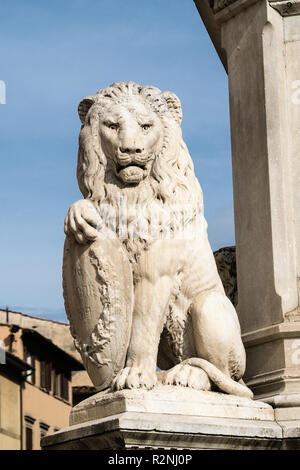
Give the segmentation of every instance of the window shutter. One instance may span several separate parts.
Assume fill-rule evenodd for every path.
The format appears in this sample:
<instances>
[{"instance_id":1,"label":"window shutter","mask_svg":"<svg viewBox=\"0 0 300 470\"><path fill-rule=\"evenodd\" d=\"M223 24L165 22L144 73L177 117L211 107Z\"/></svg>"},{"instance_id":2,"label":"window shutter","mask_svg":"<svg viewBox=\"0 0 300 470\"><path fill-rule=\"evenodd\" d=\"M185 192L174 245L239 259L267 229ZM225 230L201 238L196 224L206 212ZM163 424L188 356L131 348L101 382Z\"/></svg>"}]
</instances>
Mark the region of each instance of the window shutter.
<instances>
[{"instance_id":1,"label":"window shutter","mask_svg":"<svg viewBox=\"0 0 300 470\"><path fill-rule=\"evenodd\" d=\"M66 375L62 373L61 376L61 397L67 401L69 400L69 395L68 384L69 386L68 380Z\"/></svg>"},{"instance_id":2,"label":"window shutter","mask_svg":"<svg viewBox=\"0 0 300 470\"><path fill-rule=\"evenodd\" d=\"M40 364L40 387L42 388L46 388L46 377L45 373L46 365L45 361L41 361Z\"/></svg>"},{"instance_id":3,"label":"window shutter","mask_svg":"<svg viewBox=\"0 0 300 470\"><path fill-rule=\"evenodd\" d=\"M45 366L45 387L48 392L52 391L51 390L51 374L52 368L50 363L46 363Z\"/></svg>"},{"instance_id":4,"label":"window shutter","mask_svg":"<svg viewBox=\"0 0 300 470\"><path fill-rule=\"evenodd\" d=\"M57 397L58 393L58 383L56 382L58 382L57 378L58 379L57 371L55 369L54 371L54 395L56 395Z\"/></svg>"},{"instance_id":5,"label":"window shutter","mask_svg":"<svg viewBox=\"0 0 300 470\"><path fill-rule=\"evenodd\" d=\"M36 368L36 360L34 356L32 356L31 361L31 365L33 368L33 370L31 372L31 382L34 386L36 382L35 366Z\"/></svg>"},{"instance_id":6,"label":"window shutter","mask_svg":"<svg viewBox=\"0 0 300 470\"><path fill-rule=\"evenodd\" d=\"M60 376L60 380L61 394L60 393L61 398L64 398L64 394L65 394L64 390L65 386L64 381L64 376L61 372Z\"/></svg>"},{"instance_id":7,"label":"window shutter","mask_svg":"<svg viewBox=\"0 0 300 470\"><path fill-rule=\"evenodd\" d=\"M23 346L23 358L26 363L27 360L27 349L24 343Z\"/></svg>"},{"instance_id":8,"label":"window shutter","mask_svg":"<svg viewBox=\"0 0 300 470\"><path fill-rule=\"evenodd\" d=\"M30 383L34 385L35 385L36 381L36 377L35 372L36 362L35 358L25 345L23 345L23 357L25 362L33 368L33 370L27 371L27 376L26 380Z\"/></svg>"}]
</instances>

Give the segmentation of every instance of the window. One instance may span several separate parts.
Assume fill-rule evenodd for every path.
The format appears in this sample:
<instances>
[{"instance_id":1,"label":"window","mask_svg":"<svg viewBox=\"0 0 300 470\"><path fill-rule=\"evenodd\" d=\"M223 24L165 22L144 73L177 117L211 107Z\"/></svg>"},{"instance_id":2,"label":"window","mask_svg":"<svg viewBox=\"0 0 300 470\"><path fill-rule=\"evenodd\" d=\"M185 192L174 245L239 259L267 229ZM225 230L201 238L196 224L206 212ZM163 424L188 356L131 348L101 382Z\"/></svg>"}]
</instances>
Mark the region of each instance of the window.
<instances>
[{"instance_id":1,"label":"window","mask_svg":"<svg viewBox=\"0 0 300 470\"><path fill-rule=\"evenodd\" d=\"M35 370L36 361L34 356L24 345L24 361L33 368L33 369L27 372L26 378L27 382L28 382L34 385L36 383Z\"/></svg>"},{"instance_id":2,"label":"window","mask_svg":"<svg viewBox=\"0 0 300 470\"><path fill-rule=\"evenodd\" d=\"M29 415L25 415L25 449L28 450L33 450L33 426L36 420L30 416Z\"/></svg>"},{"instance_id":3,"label":"window","mask_svg":"<svg viewBox=\"0 0 300 470\"><path fill-rule=\"evenodd\" d=\"M48 425L44 422L40 421L40 439L41 439L46 436L50 426Z\"/></svg>"},{"instance_id":4,"label":"window","mask_svg":"<svg viewBox=\"0 0 300 470\"><path fill-rule=\"evenodd\" d=\"M52 391L51 390L52 383L51 376L52 366L51 368L51 363L45 361L41 361L40 366L40 387L48 392Z\"/></svg>"},{"instance_id":5,"label":"window","mask_svg":"<svg viewBox=\"0 0 300 470\"><path fill-rule=\"evenodd\" d=\"M65 374L61 374L61 397L67 401L69 400L69 382L67 377Z\"/></svg>"},{"instance_id":6,"label":"window","mask_svg":"<svg viewBox=\"0 0 300 470\"><path fill-rule=\"evenodd\" d=\"M55 396L61 397L61 374L55 373L55 385L54 392Z\"/></svg>"},{"instance_id":7,"label":"window","mask_svg":"<svg viewBox=\"0 0 300 470\"><path fill-rule=\"evenodd\" d=\"M26 450L32 450L33 448L33 441L32 436L33 438L32 428L26 426Z\"/></svg>"},{"instance_id":8,"label":"window","mask_svg":"<svg viewBox=\"0 0 300 470\"><path fill-rule=\"evenodd\" d=\"M6 362L6 354L5 345L4 341L0 340L0 364L5 364Z\"/></svg>"},{"instance_id":9,"label":"window","mask_svg":"<svg viewBox=\"0 0 300 470\"><path fill-rule=\"evenodd\" d=\"M55 377L55 387L54 392L55 396L59 397L67 401L69 401L69 378L68 374L56 372Z\"/></svg>"}]
</instances>

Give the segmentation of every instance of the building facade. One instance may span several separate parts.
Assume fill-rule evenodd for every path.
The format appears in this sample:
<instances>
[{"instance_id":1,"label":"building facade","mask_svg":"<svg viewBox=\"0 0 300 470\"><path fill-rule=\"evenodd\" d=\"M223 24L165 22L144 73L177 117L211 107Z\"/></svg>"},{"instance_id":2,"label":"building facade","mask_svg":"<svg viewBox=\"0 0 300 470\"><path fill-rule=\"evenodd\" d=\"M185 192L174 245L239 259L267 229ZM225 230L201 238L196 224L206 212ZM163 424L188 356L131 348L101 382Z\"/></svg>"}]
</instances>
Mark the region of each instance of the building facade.
<instances>
[{"instance_id":1,"label":"building facade","mask_svg":"<svg viewBox=\"0 0 300 470\"><path fill-rule=\"evenodd\" d=\"M0 449L14 450L18 450L22 449L22 433L23 429L22 406L22 390L27 371L31 369L24 361L14 356L3 348L4 344L0 345L1 351L0 374Z\"/></svg>"},{"instance_id":2,"label":"building facade","mask_svg":"<svg viewBox=\"0 0 300 470\"><path fill-rule=\"evenodd\" d=\"M0 449L12 449L35 450L40 449L40 439L47 434L68 426L70 413L72 405L72 372L84 369L81 362L63 350L33 328L23 328L18 325L1 323L0 328L0 341L4 344L6 353L5 362L0 367Z\"/></svg>"}]
</instances>

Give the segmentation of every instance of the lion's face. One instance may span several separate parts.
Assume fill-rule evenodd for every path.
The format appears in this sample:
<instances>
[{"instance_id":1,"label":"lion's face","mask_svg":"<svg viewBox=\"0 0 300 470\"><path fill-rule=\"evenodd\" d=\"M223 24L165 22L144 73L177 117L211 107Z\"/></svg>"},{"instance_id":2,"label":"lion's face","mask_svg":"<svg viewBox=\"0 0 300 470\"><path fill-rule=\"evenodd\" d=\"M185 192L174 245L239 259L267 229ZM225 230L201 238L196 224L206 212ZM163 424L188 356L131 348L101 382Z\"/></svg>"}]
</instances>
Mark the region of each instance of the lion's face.
<instances>
[{"instance_id":1,"label":"lion's face","mask_svg":"<svg viewBox=\"0 0 300 470\"><path fill-rule=\"evenodd\" d=\"M143 203L151 201L162 206L166 204L190 204L194 207L202 207L202 192L194 174L193 164L187 148L183 141L181 131L182 110L180 101L174 93L168 91L164 92L153 86L142 86L133 82L118 82L100 90L96 94L84 97L77 108L82 125L80 129L77 173L78 183L84 197L99 203L105 201L113 205L125 194L128 199L133 200L132 204Z\"/></svg>"},{"instance_id":2,"label":"lion's face","mask_svg":"<svg viewBox=\"0 0 300 470\"><path fill-rule=\"evenodd\" d=\"M151 171L153 162L162 145L163 131L163 126L161 121L157 114L144 102L138 99L130 100L125 100L121 103L114 103L110 107L106 108L104 113L100 115L99 128L100 136L103 150L112 167L117 178L127 185L140 183L144 179L148 177Z\"/></svg>"}]
</instances>

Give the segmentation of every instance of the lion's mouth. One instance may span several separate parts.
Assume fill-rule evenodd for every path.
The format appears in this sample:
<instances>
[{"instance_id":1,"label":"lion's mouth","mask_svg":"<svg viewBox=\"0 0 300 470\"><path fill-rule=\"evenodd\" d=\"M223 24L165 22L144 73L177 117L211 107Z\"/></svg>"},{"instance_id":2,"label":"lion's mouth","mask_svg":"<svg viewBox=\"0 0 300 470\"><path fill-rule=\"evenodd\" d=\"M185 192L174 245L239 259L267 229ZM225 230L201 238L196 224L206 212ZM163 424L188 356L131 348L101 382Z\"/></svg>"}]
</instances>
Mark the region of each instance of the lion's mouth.
<instances>
[{"instance_id":1,"label":"lion's mouth","mask_svg":"<svg viewBox=\"0 0 300 470\"><path fill-rule=\"evenodd\" d=\"M126 184L137 184L143 180L144 179L147 172L145 171L146 167L146 165L139 164L134 162L135 163L130 162L132 163L125 165L116 164L116 172L118 177Z\"/></svg>"},{"instance_id":2,"label":"lion's mouth","mask_svg":"<svg viewBox=\"0 0 300 470\"><path fill-rule=\"evenodd\" d=\"M118 163L117 166L117 173L121 173L119 172L127 168L139 168L143 170L145 169L145 165L140 164L136 163L130 163L126 165L122 165Z\"/></svg>"}]
</instances>

